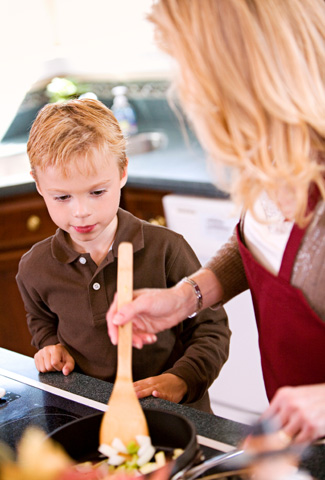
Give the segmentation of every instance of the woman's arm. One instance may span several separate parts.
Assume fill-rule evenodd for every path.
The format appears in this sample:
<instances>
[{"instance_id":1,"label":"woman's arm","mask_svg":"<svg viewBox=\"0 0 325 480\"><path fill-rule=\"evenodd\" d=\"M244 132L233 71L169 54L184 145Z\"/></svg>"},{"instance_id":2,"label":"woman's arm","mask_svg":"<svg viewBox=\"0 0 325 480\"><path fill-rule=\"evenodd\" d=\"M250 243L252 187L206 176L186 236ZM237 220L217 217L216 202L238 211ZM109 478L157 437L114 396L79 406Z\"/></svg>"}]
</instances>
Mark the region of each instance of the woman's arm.
<instances>
[{"instance_id":1,"label":"woman's arm","mask_svg":"<svg viewBox=\"0 0 325 480\"><path fill-rule=\"evenodd\" d=\"M134 299L117 312L117 299L116 295L107 315L108 331L113 344L117 344L117 326L133 321L133 345L140 348L146 343L153 343L156 339L155 334L163 330L173 327L192 314L197 310L198 302L197 296L192 285L181 281L171 288L165 289L142 289L134 292ZM205 308L228 301L235 294L239 293L247 288L247 282L239 254L236 237L233 235L227 243L206 266L190 276L198 285L202 294L202 307ZM231 292L225 290L225 285L228 290L232 276L236 281L236 287Z\"/></svg>"}]
</instances>

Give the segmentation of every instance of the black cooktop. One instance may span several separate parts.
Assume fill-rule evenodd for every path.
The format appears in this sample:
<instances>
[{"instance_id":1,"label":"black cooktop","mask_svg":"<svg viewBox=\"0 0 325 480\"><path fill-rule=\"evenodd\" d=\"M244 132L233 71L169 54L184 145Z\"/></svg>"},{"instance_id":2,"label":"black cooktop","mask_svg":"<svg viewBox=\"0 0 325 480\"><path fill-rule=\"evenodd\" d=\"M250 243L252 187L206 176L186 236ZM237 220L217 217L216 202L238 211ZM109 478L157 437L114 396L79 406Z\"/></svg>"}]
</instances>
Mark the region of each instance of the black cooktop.
<instances>
[{"instance_id":1,"label":"black cooktop","mask_svg":"<svg viewBox=\"0 0 325 480\"><path fill-rule=\"evenodd\" d=\"M78 418L84 417L103 410L94 408L56 394L27 384L22 381L15 380L0 374L0 386L6 390L6 395L0 401L0 440L6 443L15 451L21 437L23 433L28 426L38 426L47 434L64 425ZM313 474L314 478L325 480L325 463L324 446L316 446L312 448L310 455L302 462L302 467L305 468ZM200 445L202 452L206 458L210 458L219 452L214 449ZM190 409L193 416L204 417L206 414ZM216 427L211 420L212 429L216 429ZM68 392L62 391L62 395L68 395ZM221 419L216 418L215 423ZM210 469L209 473L215 471ZM214 421L214 416L210 418Z\"/></svg>"},{"instance_id":2,"label":"black cooktop","mask_svg":"<svg viewBox=\"0 0 325 480\"><path fill-rule=\"evenodd\" d=\"M0 442L3 441L8 445L16 452L17 446L22 435L27 427L32 426L40 427L47 435L59 427L64 425L76 419L90 415L100 411L96 409L29 385L4 376L0 375L0 386L6 390L6 394L0 401ZM216 455L216 450L206 447L201 446L201 451L206 459Z\"/></svg>"},{"instance_id":3,"label":"black cooktop","mask_svg":"<svg viewBox=\"0 0 325 480\"><path fill-rule=\"evenodd\" d=\"M96 409L48 392L8 378L0 375L0 386L6 390L6 394L0 401L0 441L4 442L15 450L20 439L25 429L29 426L36 426L40 428L47 434L53 431L57 428L78 418L90 415L100 410Z\"/></svg>"}]
</instances>

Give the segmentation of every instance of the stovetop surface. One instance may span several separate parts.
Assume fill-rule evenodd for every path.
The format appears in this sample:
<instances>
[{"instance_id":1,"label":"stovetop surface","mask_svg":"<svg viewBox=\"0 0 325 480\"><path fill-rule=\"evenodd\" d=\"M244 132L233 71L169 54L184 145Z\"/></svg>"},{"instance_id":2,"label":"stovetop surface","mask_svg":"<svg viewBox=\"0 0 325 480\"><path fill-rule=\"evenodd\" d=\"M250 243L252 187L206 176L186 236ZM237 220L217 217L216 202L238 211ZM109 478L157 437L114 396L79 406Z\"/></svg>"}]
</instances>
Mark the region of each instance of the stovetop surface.
<instances>
[{"instance_id":1,"label":"stovetop surface","mask_svg":"<svg viewBox=\"0 0 325 480\"><path fill-rule=\"evenodd\" d=\"M23 433L28 426L36 426L40 428L47 434L53 431L57 428L78 418L90 415L100 410L96 409L34 387L0 375L0 386L6 390L6 394L0 403L0 441L4 442L15 450L20 439Z\"/></svg>"},{"instance_id":2,"label":"stovetop surface","mask_svg":"<svg viewBox=\"0 0 325 480\"><path fill-rule=\"evenodd\" d=\"M9 445L15 453L20 440L27 427L35 426L40 428L47 434L49 434L58 428L78 418L88 416L101 411L91 407L29 385L4 376L0 375L0 386L6 390L6 395L0 400L0 442L2 441ZM206 459L217 454L216 450L201 446L201 452Z\"/></svg>"},{"instance_id":3,"label":"stovetop surface","mask_svg":"<svg viewBox=\"0 0 325 480\"><path fill-rule=\"evenodd\" d=\"M23 433L28 426L38 426L47 434L64 425L76 419L102 411L106 403L94 402L93 407L83 403L91 403L92 399L80 404L72 398L66 398L66 392L58 390L56 394L41 388L8 377L0 374L0 386L6 390L5 401L0 402L0 440L6 443L15 451ZM324 446L312 447L311 456L302 462L302 466L312 473L315 479L325 479L325 459ZM220 452L216 449L201 445L200 446L205 458L210 458ZM192 419L204 417L200 412L190 409ZM217 431L214 423L210 420L212 432ZM154 402L156 400L148 400L149 408L151 407L150 401ZM78 379L78 384L83 381Z\"/></svg>"},{"instance_id":4,"label":"stovetop surface","mask_svg":"<svg viewBox=\"0 0 325 480\"><path fill-rule=\"evenodd\" d=\"M27 427L36 426L40 428L47 434L49 434L58 428L78 418L88 416L101 411L86 405L82 404L66 398L43 390L4 376L0 375L0 386L6 390L6 394L0 403L0 442L3 441L8 445L16 452L20 440ZM211 448L200 446L201 451L205 458L209 458L216 455L217 451Z\"/></svg>"}]
</instances>

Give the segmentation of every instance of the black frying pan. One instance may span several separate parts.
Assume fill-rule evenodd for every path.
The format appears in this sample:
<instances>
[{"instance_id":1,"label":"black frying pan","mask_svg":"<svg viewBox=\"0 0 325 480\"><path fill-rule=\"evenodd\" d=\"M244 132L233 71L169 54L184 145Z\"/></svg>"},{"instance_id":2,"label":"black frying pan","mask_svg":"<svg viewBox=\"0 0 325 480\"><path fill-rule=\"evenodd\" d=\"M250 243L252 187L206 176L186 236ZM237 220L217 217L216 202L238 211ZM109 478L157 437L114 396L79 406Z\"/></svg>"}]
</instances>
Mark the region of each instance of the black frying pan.
<instances>
[{"instance_id":1,"label":"black frying pan","mask_svg":"<svg viewBox=\"0 0 325 480\"><path fill-rule=\"evenodd\" d=\"M294 445L284 449L267 452L252 454L239 449L223 454L219 454L203 462L202 454L197 443L195 426L187 418L175 413L154 409L144 409L153 446L158 450L164 450L167 454L177 448L182 448L184 451L175 461L171 462L171 469L168 473L170 480L193 480L211 468L215 468L219 471L226 473L229 469L237 471L251 467L254 462L266 456L289 454L300 455L306 446L298 447ZM99 413L76 420L57 429L48 436L61 444L71 458L78 462L91 461L99 461L101 457L98 451L99 441L99 432L103 413Z\"/></svg>"},{"instance_id":2,"label":"black frying pan","mask_svg":"<svg viewBox=\"0 0 325 480\"><path fill-rule=\"evenodd\" d=\"M180 415L161 410L153 409L144 409L151 439L153 446L158 450L163 450L166 452L171 452L176 448L181 448L185 451L173 462L170 477L181 470L190 468L200 454L198 444L196 438L196 431L194 425L186 418ZM88 460L95 461L100 459L100 455L98 451L99 441L99 431L103 413L96 413L96 414L76 420L57 429L48 436L60 444L70 456L70 457L78 462L83 462Z\"/></svg>"}]
</instances>

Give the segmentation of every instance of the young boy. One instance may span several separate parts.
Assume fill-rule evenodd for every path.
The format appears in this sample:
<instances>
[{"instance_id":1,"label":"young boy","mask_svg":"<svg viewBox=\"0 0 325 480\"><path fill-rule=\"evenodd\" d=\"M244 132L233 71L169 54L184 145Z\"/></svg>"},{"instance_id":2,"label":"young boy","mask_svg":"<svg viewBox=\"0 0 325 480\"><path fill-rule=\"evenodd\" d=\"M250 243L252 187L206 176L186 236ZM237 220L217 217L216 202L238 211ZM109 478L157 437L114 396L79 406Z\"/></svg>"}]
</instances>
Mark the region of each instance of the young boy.
<instances>
[{"instance_id":1,"label":"young boy","mask_svg":"<svg viewBox=\"0 0 325 480\"><path fill-rule=\"evenodd\" d=\"M17 282L24 302L33 345L39 350L35 356L36 367L40 372L61 371L65 376L75 369L88 375L113 382L116 374L117 353L107 334L106 313L113 299L116 288L118 244L122 241L132 242L134 253L134 288L153 287L170 287L199 268L199 263L191 248L182 237L166 228L152 225L119 208L121 188L126 184L128 160L125 151L126 144L118 123L110 110L97 100L83 99L47 105L40 111L32 127L27 147L33 177L38 191L43 197L52 220L59 227L55 235L36 244L21 259L17 276ZM139 398L152 395L176 402L183 402L210 412L208 390L227 358L230 334L225 311L208 309L191 318L184 320L181 325L159 334L157 343L133 350L133 377Z\"/></svg>"}]
</instances>

